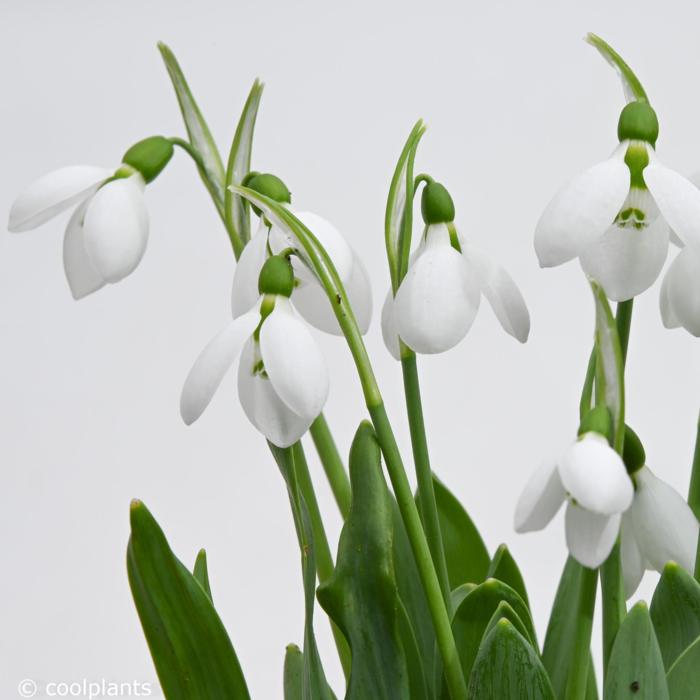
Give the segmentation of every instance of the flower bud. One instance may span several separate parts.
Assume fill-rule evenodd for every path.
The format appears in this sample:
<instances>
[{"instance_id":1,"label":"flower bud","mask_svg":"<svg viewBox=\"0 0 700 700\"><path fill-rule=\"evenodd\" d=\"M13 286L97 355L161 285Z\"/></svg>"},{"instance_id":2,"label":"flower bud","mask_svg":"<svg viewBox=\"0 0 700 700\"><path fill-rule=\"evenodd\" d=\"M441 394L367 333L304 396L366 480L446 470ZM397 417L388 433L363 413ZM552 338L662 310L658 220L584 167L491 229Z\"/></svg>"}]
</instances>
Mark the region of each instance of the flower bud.
<instances>
[{"instance_id":1,"label":"flower bud","mask_svg":"<svg viewBox=\"0 0 700 700\"><path fill-rule=\"evenodd\" d=\"M646 456L644 448L638 435L627 425L625 425L625 434L623 450L623 460L629 474L632 475L641 469L646 464Z\"/></svg>"},{"instance_id":2,"label":"flower bud","mask_svg":"<svg viewBox=\"0 0 700 700\"><path fill-rule=\"evenodd\" d=\"M276 255L268 258L262 267L258 281L258 288L261 295L278 295L286 297L290 297L294 288L294 275L292 267L288 259L283 256Z\"/></svg>"},{"instance_id":3,"label":"flower bud","mask_svg":"<svg viewBox=\"0 0 700 700\"><path fill-rule=\"evenodd\" d=\"M627 104L622 111L618 123L618 137L621 142L627 140L639 140L647 142L653 146L655 145L659 132L659 126L657 116L652 107L646 101L635 101Z\"/></svg>"},{"instance_id":4,"label":"flower bud","mask_svg":"<svg viewBox=\"0 0 700 700\"><path fill-rule=\"evenodd\" d=\"M611 413L606 405L598 405L588 412L581 421L578 433L579 437L587 433L594 432L599 434L606 438L610 444L612 439L613 425Z\"/></svg>"},{"instance_id":5,"label":"flower bud","mask_svg":"<svg viewBox=\"0 0 700 700\"><path fill-rule=\"evenodd\" d=\"M127 150L122 159L123 163L130 166L139 172L147 183L152 182L161 172L169 162L173 154L173 145L167 138L160 136L152 136L136 143Z\"/></svg>"},{"instance_id":6,"label":"flower bud","mask_svg":"<svg viewBox=\"0 0 700 700\"><path fill-rule=\"evenodd\" d=\"M286 203L291 203L291 194L283 181L275 175L266 173L252 173L244 179L244 185L249 188L277 202ZM262 211L254 205L251 205L256 215L260 216Z\"/></svg>"},{"instance_id":7,"label":"flower bud","mask_svg":"<svg viewBox=\"0 0 700 700\"><path fill-rule=\"evenodd\" d=\"M453 201L448 191L442 184L435 182L428 182L423 189L421 200L421 208L422 216L426 225L453 222L455 215L455 209Z\"/></svg>"}]
</instances>

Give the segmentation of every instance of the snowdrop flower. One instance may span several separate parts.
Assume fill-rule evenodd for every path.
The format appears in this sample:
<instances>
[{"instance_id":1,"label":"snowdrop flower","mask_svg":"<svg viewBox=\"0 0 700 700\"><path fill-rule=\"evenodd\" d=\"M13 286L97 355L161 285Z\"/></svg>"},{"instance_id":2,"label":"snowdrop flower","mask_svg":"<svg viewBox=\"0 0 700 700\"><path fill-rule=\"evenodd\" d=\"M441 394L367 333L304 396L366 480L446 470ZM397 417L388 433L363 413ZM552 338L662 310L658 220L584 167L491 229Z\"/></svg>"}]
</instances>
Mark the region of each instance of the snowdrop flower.
<instances>
[{"instance_id":1,"label":"snowdrop flower","mask_svg":"<svg viewBox=\"0 0 700 700\"><path fill-rule=\"evenodd\" d=\"M674 328L683 327L695 337L700 337L700 252L686 246L679 253L667 271L663 281L660 296L660 305L663 324L668 328Z\"/></svg>"},{"instance_id":2,"label":"snowdrop flower","mask_svg":"<svg viewBox=\"0 0 700 700\"><path fill-rule=\"evenodd\" d=\"M335 227L324 219L314 213L293 211L294 215L312 232L331 258L342 281L362 333L366 332L371 321L372 305L371 289L368 275L362 262ZM298 243L276 226L270 226L265 217L261 216L258 231L246 245L240 257L235 271L232 294L232 302L234 318L244 313L257 301L257 279L265 260L270 256L286 250L298 248ZM324 290L312 271L300 260L293 258L296 286L293 297L294 307L306 321L320 330L335 335L343 334ZM282 180L271 174L252 173L243 183L248 187L278 202L289 204L292 196ZM262 214L254 207L255 213Z\"/></svg>"},{"instance_id":3,"label":"snowdrop flower","mask_svg":"<svg viewBox=\"0 0 700 700\"><path fill-rule=\"evenodd\" d=\"M700 250L700 191L687 179L661 164L655 152L655 145L658 135L658 122L655 112L646 101L634 101L626 105L621 114L618 126L619 145L610 158L581 174L557 194L541 216L535 231L535 247L541 267L556 266L578 257L586 274L599 282L612 300L623 301L638 295L652 284L659 275L667 254L670 228L686 246Z\"/></svg>"},{"instance_id":4,"label":"snowdrop flower","mask_svg":"<svg viewBox=\"0 0 700 700\"><path fill-rule=\"evenodd\" d=\"M684 499L669 485L654 475L645 463L645 453L639 439L631 429L626 428L624 456L627 468L630 472L635 486L634 498L631 507L623 514L621 530L621 561L626 598L631 597L637 589L646 569L661 572L668 561L675 561L691 573L694 571L699 528L697 519Z\"/></svg>"},{"instance_id":5,"label":"snowdrop flower","mask_svg":"<svg viewBox=\"0 0 700 700\"><path fill-rule=\"evenodd\" d=\"M294 274L287 258L279 255L267 259L259 275L259 298L253 307L236 318L207 345L194 364L185 382L181 397L180 407L183 420L188 425L197 420L209 403L230 367L239 359L238 380L239 400L250 422L271 442L280 447L288 447L301 438L321 412L328 395L329 381L325 360L304 322L299 319L291 306L290 297L294 288Z\"/></svg>"},{"instance_id":6,"label":"snowdrop flower","mask_svg":"<svg viewBox=\"0 0 700 700\"><path fill-rule=\"evenodd\" d=\"M36 228L68 208L75 206L75 210L69 221L65 232L63 248L64 269L73 297L79 300L107 284L117 282L133 272L144 254L148 237L149 221L143 195L145 185L155 179L172 157L173 144L163 137L154 136L137 143L126 152L119 167L113 170L89 166L68 166L49 173L31 184L15 201L11 209L8 227L11 232L21 232Z\"/></svg>"},{"instance_id":7,"label":"snowdrop flower","mask_svg":"<svg viewBox=\"0 0 700 700\"><path fill-rule=\"evenodd\" d=\"M523 491L516 508L514 529L521 533L543 529L551 520L564 502L568 500L565 520L566 542L570 553L579 563L589 568L597 568L606 560L618 536L622 514L629 508L633 498L633 486L622 459L611 447L606 436L610 434L611 418L607 408L602 406L593 409L582 421L577 441L570 446L555 465L546 464L535 473Z\"/></svg>"},{"instance_id":8,"label":"snowdrop flower","mask_svg":"<svg viewBox=\"0 0 700 700\"><path fill-rule=\"evenodd\" d=\"M419 246L413 255L407 272L393 299L391 289L384 304L382 315L382 329L385 343L395 359L400 359L399 338L415 352L427 354L444 352L459 343L469 330L478 310L482 293L488 300L504 330L522 342L527 340L530 324L529 314L521 293L508 273L478 249L465 241L458 233L453 222L455 213L453 200L442 184L429 180L422 193L421 209L426 228Z\"/></svg>"}]
</instances>

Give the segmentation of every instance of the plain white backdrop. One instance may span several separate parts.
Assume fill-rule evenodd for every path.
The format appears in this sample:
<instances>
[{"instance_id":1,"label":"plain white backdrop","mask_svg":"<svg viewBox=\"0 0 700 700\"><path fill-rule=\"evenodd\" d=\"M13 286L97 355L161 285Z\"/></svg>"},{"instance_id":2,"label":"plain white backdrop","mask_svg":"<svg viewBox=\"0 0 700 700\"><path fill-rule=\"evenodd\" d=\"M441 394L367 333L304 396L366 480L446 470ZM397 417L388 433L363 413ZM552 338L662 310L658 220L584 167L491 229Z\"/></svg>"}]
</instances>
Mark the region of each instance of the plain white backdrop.
<instances>
[{"instance_id":1,"label":"plain white backdrop","mask_svg":"<svg viewBox=\"0 0 700 700\"><path fill-rule=\"evenodd\" d=\"M184 135L180 115L155 42L165 40L177 55L224 154L253 78L266 81L256 135L253 167L283 176L298 205L332 219L362 255L372 276L377 314L367 342L404 455L410 456L399 369L382 345L377 312L388 283L383 240L384 205L393 167L412 124L422 116L429 124L416 164L448 185L457 205L457 223L470 239L503 261L522 288L532 315L532 337L524 348L503 332L485 303L467 340L447 355L422 359L420 367L434 469L469 509L491 550L506 540L524 571L541 637L565 555L562 515L543 533L517 537L512 530L513 507L531 469L563 448L575 434L578 398L592 337L593 302L578 264L541 271L532 248L533 225L552 194L565 180L612 152L623 97L616 75L581 38L593 30L611 42L638 72L660 116L659 155L666 163L689 175L700 166L700 49L696 3L620 2L425 2L124 2L4 0L0 9L0 56L3 102L0 135L0 217L6 217L13 199L35 176L74 162L115 167L128 145L150 134ZM262 439L246 421L237 401L232 374L198 424L186 429L177 412L182 381L201 348L228 319L233 260L227 238L190 161L181 152L147 192L152 234L144 261L129 279L76 303L71 298L60 263L64 217L23 235L0 232L0 531L2 540L0 696L11 699L21 678L49 681L156 679L128 589L125 567L129 500L141 497L156 516L181 559L190 565L202 545L208 550L215 602L239 654L253 698L280 698L284 647L302 639L303 610L298 553L283 483ZM660 325L657 284L636 302L628 367L628 418L645 442L651 467L683 493L687 490L700 391L698 340ZM332 391L326 412L344 454L364 410L350 357L341 339L318 337L332 370ZM333 542L341 524L315 458L311 465ZM336 685L340 675L327 626L319 614L318 631L329 676ZM638 595L649 596L655 578L649 574Z\"/></svg>"}]
</instances>

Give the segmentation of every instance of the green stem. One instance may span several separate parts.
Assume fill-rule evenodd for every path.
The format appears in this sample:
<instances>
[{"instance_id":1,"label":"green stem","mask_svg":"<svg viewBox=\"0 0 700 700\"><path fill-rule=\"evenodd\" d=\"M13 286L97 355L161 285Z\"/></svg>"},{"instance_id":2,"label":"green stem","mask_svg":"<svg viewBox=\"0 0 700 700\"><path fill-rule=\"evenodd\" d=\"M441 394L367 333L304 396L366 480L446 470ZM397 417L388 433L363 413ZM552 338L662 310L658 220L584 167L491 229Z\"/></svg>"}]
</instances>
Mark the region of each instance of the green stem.
<instances>
[{"instance_id":1,"label":"green stem","mask_svg":"<svg viewBox=\"0 0 700 700\"><path fill-rule=\"evenodd\" d=\"M433 477L430 463L415 352L406 349L401 360L406 404L418 487L418 497L422 519L428 544L433 558L446 607L451 614L450 588L444 546L441 533L433 482Z\"/></svg>"},{"instance_id":2,"label":"green stem","mask_svg":"<svg viewBox=\"0 0 700 700\"><path fill-rule=\"evenodd\" d=\"M585 380L581 395L579 407L579 415L581 421L591 409L593 387L596 374L596 348L594 347L591 352L588 363Z\"/></svg>"},{"instance_id":3,"label":"green stem","mask_svg":"<svg viewBox=\"0 0 700 700\"><path fill-rule=\"evenodd\" d=\"M324 415L320 414L316 420L311 424L310 433L340 512L343 520L346 520L349 513L352 499L351 487L349 478Z\"/></svg>"},{"instance_id":4,"label":"green stem","mask_svg":"<svg viewBox=\"0 0 700 700\"><path fill-rule=\"evenodd\" d=\"M696 518L700 519L700 419L699 417L697 426L695 447L694 452L688 498L688 503ZM697 581L700 582L700 536L698 540L694 575Z\"/></svg>"},{"instance_id":5,"label":"green stem","mask_svg":"<svg viewBox=\"0 0 700 700\"><path fill-rule=\"evenodd\" d=\"M581 567L580 588L576 621L573 661L567 680L565 695L565 700L585 700L589 672L590 647L597 583L597 570Z\"/></svg>"}]
</instances>

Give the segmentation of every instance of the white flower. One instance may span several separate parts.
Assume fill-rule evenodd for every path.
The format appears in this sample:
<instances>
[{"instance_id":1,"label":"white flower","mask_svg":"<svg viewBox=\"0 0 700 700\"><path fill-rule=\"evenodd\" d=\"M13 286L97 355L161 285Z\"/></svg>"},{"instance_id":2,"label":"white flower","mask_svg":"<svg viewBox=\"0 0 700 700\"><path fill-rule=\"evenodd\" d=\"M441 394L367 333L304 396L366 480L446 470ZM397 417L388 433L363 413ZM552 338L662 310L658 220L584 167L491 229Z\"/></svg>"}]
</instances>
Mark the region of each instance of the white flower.
<instances>
[{"instance_id":1,"label":"white flower","mask_svg":"<svg viewBox=\"0 0 700 700\"><path fill-rule=\"evenodd\" d=\"M390 291L385 301L382 313L382 328L385 344L395 358L399 359L398 335L408 347L419 353L427 354L444 352L459 343L469 330L479 308L481 293L488 300L504 330L522 342L527 340L530 324L529 313L520 291L507 272L482 252L459 237L457 250L450 232L451 224L437 223L428 225L420 245L413 255L406 275L393 299Z\"/></svg>"},{"instance_id":2,"label":"white flower","mask_svg":"<svg viewBox=\"0 0 700 700\"><path fill-rule=\"evenodd\" d=\"M559 510L564 501L568 500L565 523L567 545L570 553L578 562L589 568L597 568L606 560L617 538L622 515L629 507L633 498L633 487L621 457L611 448L605 437L595 432L583 434L564 454L557 464L546 464L535 473L525 488L516 507L515 528L519 533L543 529Z\"/></svg>"},{"instance_id":3,"label":"white flower","mask_svg":"<svg viewBox=\"0 0 700 700\"><path fill-rule=\"evenodd\" d=\"M648 467L644 466L632 476L636 487L631 508L622 516L621 537L621 559L625 592L628 598L633 596L646 569L661 572L668 561L675 561L693 574L699 530L698 522L688 504L674 489L654 475Z\"/></svg>"},{"instance_id":4,"label":"white flower","mask_svg":"<svg viewBox=\"0 0 700 700\"><path fill-rule=\"evenodd\" d=\"M577 177L557 194L541 216L535 231L535 247L541 267L557 266L578 256L585 273L599 282L612 300L621 301L632 298L649 287L659 275L667 254L670 227L684 244L700 250L700 193L690 181L660 163L653 147L659 130L654 112L646 102L631 102L622 112L619 129L621 143L609 159L593 167Z\"/></svg>"},{"instance_id":5,"label":"white flower","mask_svg":"<svg viewBox=\"0 0 700 700\"><path fill-rule=\"evenodd\" d=\"M227 372L239 356L238 385L239 399L249 420L271 442L280 447L288 447L301 438L321 412L328 395L329 381L325 360L305 324L297 317L287 296L266 296L258 299L254 307L236 318L207 345L194 364L185 382L181 397L180 407L183 420L188 425L197 420L209 403ZM274 299L274 309L266 316L270 299Z\"/></svg>"},{"instance_id":6,"label":"white flower","mask_svg":"<svg viewBox=\"0 0 700 700\"><path fill-rule=\"evenodd\" d=\"M311 231L325 249L335 266L342 281L362 333L366 332L370 324L372 311L372 296L368 275L362 262L335 227L324 219L314 213L293 211L294 215ZM256 233L244 248L235 271L232 293L232 305L234 318L246 312L258 299L257 281L261 268L270 254L276 254L288 248L298 248L298 244L276 226L268 228L263 216ZM330 302L321 284L307 266L298 260L295 255L292 261L297 282L293 297L293 305L308 323L325 332L336 335L343 335Z\"/></svg>"},{"instance_id":7,"label":"white flower","mask_svg":"<svg viewBox=\"0 0 700 700\"><path fill-rule=\"evenodd\" d=\"M662 320L667 328L683 327L695 337L700 337L700 253L693 248L685 247L679 253L666 272L662 285L660 295L660 305Z\"/></svg>"}]
</instances>

